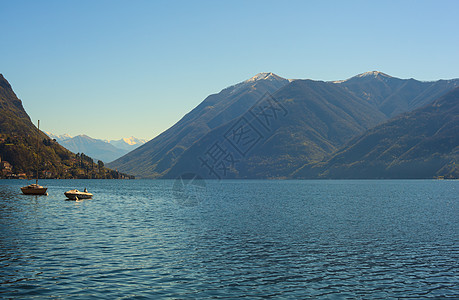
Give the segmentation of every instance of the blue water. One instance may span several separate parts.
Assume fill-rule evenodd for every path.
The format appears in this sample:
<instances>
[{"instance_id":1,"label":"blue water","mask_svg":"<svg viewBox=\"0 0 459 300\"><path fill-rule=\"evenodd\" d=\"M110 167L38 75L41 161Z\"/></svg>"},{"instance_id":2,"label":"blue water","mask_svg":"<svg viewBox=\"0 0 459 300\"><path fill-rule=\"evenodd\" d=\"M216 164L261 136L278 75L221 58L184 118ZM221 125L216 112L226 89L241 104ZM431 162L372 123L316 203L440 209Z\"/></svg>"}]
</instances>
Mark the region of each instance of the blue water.
<instances>
[{"instance_id":1,"label":"blue water","mask_svg":"<svg viewBox=\"0 0 459 300\"><path fill-rule=\"evenodd\" d=\"M49 196L21 196L19 188L28 182L16 180L0 180L0 298L131 298L209 299L214 298L322 298L326 299L459 298L459 181L254 181L223 181L187 182L136 180L44 180L40 183L49 187ZM93 199L80 201L66 201L63 194L66 190L86 187L95 195Z\"/></svg>"}]
</instances>

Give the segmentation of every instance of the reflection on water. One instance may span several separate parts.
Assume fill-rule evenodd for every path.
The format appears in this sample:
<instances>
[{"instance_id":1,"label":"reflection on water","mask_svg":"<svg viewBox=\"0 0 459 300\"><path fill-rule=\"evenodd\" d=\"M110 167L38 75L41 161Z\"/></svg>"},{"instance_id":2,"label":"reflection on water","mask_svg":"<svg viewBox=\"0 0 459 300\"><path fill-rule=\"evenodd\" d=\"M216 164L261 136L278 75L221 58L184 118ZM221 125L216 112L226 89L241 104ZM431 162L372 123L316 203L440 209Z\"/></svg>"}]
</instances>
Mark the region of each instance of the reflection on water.
<instances>
[{"instance_id":1,"label":"reflection on water","mask_svg":"<svg viewBox=\"0 0 459 300\"><path fill-rule=\"evenodd\" d=\"M23 181L1 180L0 188L0 298L27 298L33 296L59 298L66 297L85 298L94 297L107 298L132 297L193 299L246 297L251 298L434 298L459 297L458 271L459 259L459 181L207 181L191 191L200 193L194 205L179 205L190 202L184 185L174 189L174 181L62 180L44 180L50 196L23 196L19 189ZM80 201L66 201L65 190L85 187L94 194L94 198ZM184 202L176 198L184 192Z\"/></svg>"}]
</instances>

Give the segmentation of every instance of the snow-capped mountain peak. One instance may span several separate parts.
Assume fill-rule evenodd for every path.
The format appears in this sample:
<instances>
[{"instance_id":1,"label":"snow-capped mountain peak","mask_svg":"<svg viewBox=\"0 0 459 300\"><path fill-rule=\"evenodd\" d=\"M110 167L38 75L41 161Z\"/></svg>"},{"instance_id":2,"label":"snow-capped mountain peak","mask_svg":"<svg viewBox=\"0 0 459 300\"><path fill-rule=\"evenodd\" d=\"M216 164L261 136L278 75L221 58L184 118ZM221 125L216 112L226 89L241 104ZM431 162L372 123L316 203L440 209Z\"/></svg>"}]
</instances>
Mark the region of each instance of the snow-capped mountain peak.
<instances>
[{"instance_id":1,"label":"snow-capped mountain peak","mask_svg":"<svg viewBox=\"0 0 459 300\"><path fill-rule=\"evenodd\" d=\"M72 136L68 134L56 135L52 133L48 132L45 131L46 134L52 139L56 139L58 141L62 141L67 140L72 138Z\"/></svg>"},{"instance_id":2,"label":"snow-capped mountain peak","mask_svg":"<svg viewBox=\"0 0 459 300\"><path fill-rule=\"evenodd\" d=\"M140 139L133 136L132 136L128 138L122 138L123 141L127 144L132 146L138 144L143 144L147 142L146 140Z\"/></svg>"},{"instance_id":3,"label":"snow-capped mountain peak","mask_svg":"<svg viewBox=\"0 0 459 300\"><path fill-rule=\"evenodd\" d=\"M147 140L137 138L133 136L126 138L122 138L118 140L105 140L92 138L85 134L81 134L73 137L68 134L59 135L55 135L49 132L45 132L51 139L55 139L64 147L75 153L84 153L95 159L100 159L106 162L112 161L131 151L147 142Z\"/></svg>"},{"instance_id":4,"label":"snow-capped mountain peak","mask_svg":"<svg viewBox=\"0 0 459 300\"><path fill-rule=\"evenodd\" d=\"M148 141L146 140L137 138L133 136L132 136L128 138L123 138L119 140L106 140L106 142L107 142L118 148L131 151L132 150L146 143Z\"/></svg>"},{"instance_id":5,"label":"snow-capped mountain peak","mask_svg":"<svg viewBox=\"0 0 459 300\"><path fill-rule=\"evenodd\" d=\"M260 80L271 80L269 81L278 80L287 80L271 72L263 72L257 74L251 78L245 81L246 82L254 82Z\"/></svg>"},{"instance_id":6,"label":"snow-capped mountain peak","mask_svg":"<svg viewBox=\"0 0 459 300\"><path fill-rule=\"evenodd\" d=\"M247 86L248 85L252 86L253 85L259 82L266 81L276 84L285 84L291 81L289 80L281 77L271 72L263 72L257 74L249 79L248 79L237 84L231 86L225 89L225 90L229 90L231 94L235 93L242 88Z\"/></svg>"},{"instance_id":7,"label":"snow-capped mountain peak","mask_svg":"<svg viewBox=\"0 0 459 300\"><path fill-rule=\"evenodd\" d=\"M368 71L370 72L365 72L357 75L345 80L343 80L331 81L334 83L343 83L348 81L351 80L359 78L375 78L384 79L393 78L393 77L389 75L379 71Z\"/></svg>"},{"instance_id":8,"label":"snow-capped mountain peak","mask_svg":"<svg viewBox=\"0 0 459 300\"><path fill-rule=\"evenodd\" d=\"M354 76L357 77L371 77L369 76L378 77L376 76L388 77L393 77L391 76L379 71L370 71Z\"/></svg>"}]
</instances>

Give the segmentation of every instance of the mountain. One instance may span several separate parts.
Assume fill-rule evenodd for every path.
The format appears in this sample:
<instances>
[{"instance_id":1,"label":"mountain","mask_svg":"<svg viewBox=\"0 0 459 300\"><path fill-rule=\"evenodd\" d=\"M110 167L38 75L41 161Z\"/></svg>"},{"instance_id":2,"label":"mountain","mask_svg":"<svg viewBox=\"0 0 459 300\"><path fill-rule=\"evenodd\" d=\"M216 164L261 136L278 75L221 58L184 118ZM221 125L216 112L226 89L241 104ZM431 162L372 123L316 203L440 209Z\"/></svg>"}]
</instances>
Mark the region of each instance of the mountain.
<instances>
[{"instance_id":1,"label":"mountain","mask_svg":"<svg viewBox=\"0 0 459 300\"><path fill-rule=\"evenodd\" d=\"M40 151L40 157L42 162L46 158L48 169L55 173L63 173L66 166L70 165L70 161L72 153L55 143L49 143L47 137L33 125L28 115L24 109L21 100L18 99L11 86L1 73L0 75L0 156L3 161L9 162L12 166L12 172L17 173L25 173L31 176L36 165L37 149ZM4 177L12 174L2 174Z\"/></svg>"},{"instance_id":2,"label":"mountain","mask_svg":"<svg viewBox=\"0 0 459 300\"><path fill-rule=\"evenodd\" d=\"M21 122L25 127L31 127L30 118L25 111L22 105L22 101L18 99L11 86L1 73L0 76L0 108L2 113L1 115L2 121L0 129L1 130L6 132L8 128L8 125L14 125L4 122L9 119L13 119L17 122ZM11 127L11 131L14 131L16 128Z\"/></svg>"},{"instance_id":3,"label":"mountain","mask_svg":"<svg viewBox=\"0 0 459 300\"><path fill-rule=\"evenodd\" d=\"M126 151L126 153L133 150L146 143L148 141L146 140L137 138L133 136L132 136L128 138L123 138L119 140L106 140L104 141L109 143L115 147Z\"/></svg>"},{"instance_id":4,"label":"mountain","mask_svg":"<svg viewBox=\"0 0 459 300\"><path fill-rule=\"evenodd\" d=\"M343 87L354 95L367 101L383 113L389 118L393 117L401 113L411 111L417 108L425 105L431 102L453 88L459 86L459 79L447 80L442 80L426 82L420 81L413 79L399 79L377 71L373 71L357 75L347 80L333 82Z\"/></svg>"},{"instance_id":5,"label":"mountain","mask_svg":"<svg viewBox=\"0 0 459 300\"><path fill-rule=\"evenodd\" d=\"M354 136L385 120L385 116L365 101L352 95L344 89L332 83L308 80L295 80L282 88L272 95L267 95L241 116L213 130L185 151L167 173L163 174L163 178L174 178L184 173L198 173L205 178L273 178L285 177L306 162L320 161ZM218 151L225 152L217 157Z\"/></svg>"},{"instance_id":6,"label":"mountain","mask_svg":"<svg viewBox=\"0 0 459 300\"><path fill-rule=\"evenodd\" d=\"M127 151L116 147L102 140L92 138L86 135L79 135L72 138L61 141L60 144L71 151L77 153L83 153L97 160L101 160L105 162L109 162L114 160L122 156L127 153Z\"/></svg>"},{"instance_id":7,"label":"mountain","mask_svg":"<svg viewBox=\"0 0 459 300\"><path fill-rule=\"evenodd\" d=\"M104 162L110 162L122 156L138 147L146 142L146 140L136 138L132 136L129 138L123 138L119 140L105 140L95 139L85 135L80 135L73 137L68 134L56 135L49 132L45 132L49 137L57 141L66 148L75 153L83 153L97 160L101 160Z\"/></svg>"},{"instance_id":8,"label":"mountain","mask_svg":"<svg viewBox=\"0 0 459 300\"><path fill-rule=\"evenodd\" d=\"M459 152L459 88L456 88L428 105L411 112L404 114L370 130L361 136L352 140L349 144L333 156L329 161L316 165L307 165L295 172L294 176L303 178L422 178L444 177L449 178L459 178Z\"/></svg>"},{"instance_id":9,"label":"mountain","mask_svg":"<svg viewBox=\"0 0 459 300\"><path fill-rule=\"evenodd\" d=\"M136 174L140 177L155 178L166 172L179 156L195 142L212 130L224 124L245 112L258 100L267 92L272 93L289 83L290 81L271 73L260 73L249 79L224 89L220 93L211 95L202 101L197 107L187 114L173 126L155 138L124 156L107 165L110 167L128 171L131 174Z\"/></svg>"},{"instance_id":10,"label":"mountain","mask_svg":"<svg viewBox=\"0 0 459 300\"><path fill-rule=\"evenodd\" d=\"M63 140L71 139L72 137L71 135L67 134L60 135L56 135L52 133L44 131L46 134L47 135L52 139L54 139L58 142L65 141Z\"/></svg>"},{"instance_id":11,"label":"mountain","mask_svg":"<svg viewBox=\"0 0 459 300\"><path fill-rule=\"evenodd\" d=\"M146 178L171 178L187 172L196 173L203 173L203 177L248 178L272 178L287 177L299 167L327 159L354 137L400 113L410 111L430 102L459 85L459 79L423 82L412 79L399 79L377 71L360 74L346 80L327 82L308 80L288 80L271 73L262 73L210 96L173 126L151 141L113 162L108 166ZM254 136L244 136L246 144L254 143L251 148L240 151L234 141L241 142L242 131L250 131ZM219 157L209 157L212 151L217 151L229 160L230 170L225 169ZM220 164L223 174L218 176L208 165L210 161ZM231 133L236 134L239 130L239 137L230 138Z\"/></svg>"},{"instance_id":12,"label":"mountain","mask_svg":"<svg viewBox=\"0 0 459 300\"><path fill-rule=\"evenodd\" d=\"M33 177L35 173L37 164L39 167L40 178L46 177L51 178L118 178L126 176L117 172L106 169L103 165L95 165L90 157L82 155L76 155L52 140L44 133L36 128L23 108L22 101L18 99L11 86L1 73L0 75L0 157L2 161L7 161L12 168L0 170L0 178L16 178L20 174L26 174L21 176Z\"/></svg>"}]
</instances>

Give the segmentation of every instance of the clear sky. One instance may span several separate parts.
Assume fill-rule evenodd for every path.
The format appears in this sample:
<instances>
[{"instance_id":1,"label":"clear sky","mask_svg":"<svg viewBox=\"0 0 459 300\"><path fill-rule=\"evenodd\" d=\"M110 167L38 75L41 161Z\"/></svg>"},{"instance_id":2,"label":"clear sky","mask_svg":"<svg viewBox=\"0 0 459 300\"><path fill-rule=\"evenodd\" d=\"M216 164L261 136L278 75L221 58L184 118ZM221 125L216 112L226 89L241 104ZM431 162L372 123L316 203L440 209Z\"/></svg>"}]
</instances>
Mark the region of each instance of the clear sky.
<instances>
[{"instance_id":1,"label":"clear sky","mask_svg":"<svg viewBox=\"0 0 459 300\"><path fill-rule=\"evenodd\" d=\"M133 135L140 138L151 139L172 125L209 95L261 72L273 72L285 78L306 78L320 80L346 79L362 72L377 70L399 78L414 78L420 80L450 79L459 77L459 1L421 0L375 1L225 1L81 0L75 1L25 0L0 0L0 71L10 83L34 122L41 119L41 129L58 134L68 133L72 135L85 134L95 138L116 139Z\"/></svg>"}]
</instances>

